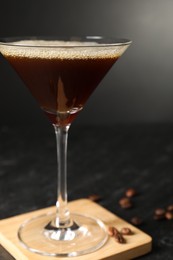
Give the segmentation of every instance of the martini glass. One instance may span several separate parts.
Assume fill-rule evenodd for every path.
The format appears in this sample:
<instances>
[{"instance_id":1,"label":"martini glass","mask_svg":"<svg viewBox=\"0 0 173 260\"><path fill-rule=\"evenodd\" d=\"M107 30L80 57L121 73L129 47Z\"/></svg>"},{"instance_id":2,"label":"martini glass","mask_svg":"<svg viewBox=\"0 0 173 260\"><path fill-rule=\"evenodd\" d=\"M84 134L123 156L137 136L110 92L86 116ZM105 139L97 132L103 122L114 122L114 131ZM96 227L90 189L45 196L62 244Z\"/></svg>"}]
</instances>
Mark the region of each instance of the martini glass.
<instances>
[{"instance_id":1,"label":"martini glass","mask_svg":"<svg viewBox=\"0 0 173 260\"><path fill-rule=\"evenodd\" d=\"M49 38L38 38L34 37L24 38L8 38L0 40L0 51L13 67L24 82L47 116L54 127L57 141L58 179L56 209L54 213L45 214L26 221L19 227L18 238L24 247L33 252L43 255L68 257L81 255L95 251L105 244L107 240L107 231L103 222L90 216L71 213L68 208L67 197L67 184L66 180L67 170L67 145L68 131L71 124L79 112L83 109L84 105L89 97L112 66L130 45L131 41L123 39L110 39L93 36L95 37Z\"/></svg>"}]
</instances>

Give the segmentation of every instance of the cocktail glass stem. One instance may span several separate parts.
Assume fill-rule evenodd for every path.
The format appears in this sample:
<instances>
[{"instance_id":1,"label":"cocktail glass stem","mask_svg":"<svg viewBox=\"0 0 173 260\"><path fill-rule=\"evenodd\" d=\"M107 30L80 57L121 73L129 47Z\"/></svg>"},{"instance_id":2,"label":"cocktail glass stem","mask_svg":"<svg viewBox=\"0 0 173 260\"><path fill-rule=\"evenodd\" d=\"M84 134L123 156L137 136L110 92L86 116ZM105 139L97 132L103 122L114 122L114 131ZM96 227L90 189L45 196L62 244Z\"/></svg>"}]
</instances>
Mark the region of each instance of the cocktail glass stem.
<instances>
[{"instance_id":1,"label":"cocktail glass stem","mask_svg":"<svg viewBox=\"0 0 173 260\"><path fill-rule=\"evenodd\" d=\"M64 228L69 226L71 222L70 219L70 213L67 204L67 153L68 132L70 125L64 126L60 126L54 125L55 132L56 136L57 154L57 167L58 175L57 192L56 213L56 218L54 221L55 227L60 228L60 227Z\"/></svg>"}]
</instances>

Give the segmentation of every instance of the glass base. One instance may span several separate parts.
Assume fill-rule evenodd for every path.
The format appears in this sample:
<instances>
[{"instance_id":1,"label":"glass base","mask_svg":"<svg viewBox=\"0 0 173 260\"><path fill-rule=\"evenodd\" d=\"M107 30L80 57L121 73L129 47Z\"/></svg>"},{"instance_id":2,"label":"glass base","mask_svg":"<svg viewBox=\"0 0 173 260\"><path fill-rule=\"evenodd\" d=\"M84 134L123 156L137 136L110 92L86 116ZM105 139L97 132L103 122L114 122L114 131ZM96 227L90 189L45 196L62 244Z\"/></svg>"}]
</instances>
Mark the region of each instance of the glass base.
<instances>
[{"instance_id":1,"label":"glass base","mask_svg":"<svg viewBox=\"0 0 173 260\"><path fill-rule=\"evenodd\" d=\"M20 227L18 233L18 237L23 246L30 251L43 255L48 256L53 256L66 257L77 256L89 253L94 251L98 249L104 245L108 237L106 229L104 224L99 220L88 216L75 214L70 214L73 221L72 226L65 228L57 228L51 227L50 223L55 219L55 214L45 214L29 220L23 223Z\"/></svg>"}]
</instances>

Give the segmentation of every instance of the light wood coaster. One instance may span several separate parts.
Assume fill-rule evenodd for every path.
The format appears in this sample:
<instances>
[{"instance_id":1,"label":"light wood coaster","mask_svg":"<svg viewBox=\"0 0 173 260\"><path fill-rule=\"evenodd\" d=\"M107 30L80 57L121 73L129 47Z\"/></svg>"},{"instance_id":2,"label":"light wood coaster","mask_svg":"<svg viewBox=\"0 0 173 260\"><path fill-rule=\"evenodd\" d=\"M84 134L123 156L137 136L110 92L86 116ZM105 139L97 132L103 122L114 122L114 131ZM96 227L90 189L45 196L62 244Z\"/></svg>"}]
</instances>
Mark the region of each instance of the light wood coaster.
<instances>
[{"instance_id":1,"label":"light wood coaster","mask_svg":"<svg viewBox=\"0 0 173 260\"><path fill-rule=\"evenodd\" d=\"M103 221L107 227L111 226L115 226L119 230L123 227L129 227L133 231L133 235L125 236L126 242L125 244L120 244L116 242L114 238L110 237L105 245L100 249L92 253L81 256L75 257L71 257L71 260L98 260L102 259L109 260L122 260L133 259L140 256L145 254L151 251L151 245L152 241L151 237L135 227L118 217L99 205L87 199L80 199L69 203L69 209L73 212L77 213L86 214L97 218ZM47 208L8 218L0 221L0 244L17 260L52 260L54 259L69 260L69 257L51 257L43 256L30 252L26 249L21 246L17 236L18 229L22 222L33 217L46 213L55 211L55 206Z\"/></svg>"}]
</instances>

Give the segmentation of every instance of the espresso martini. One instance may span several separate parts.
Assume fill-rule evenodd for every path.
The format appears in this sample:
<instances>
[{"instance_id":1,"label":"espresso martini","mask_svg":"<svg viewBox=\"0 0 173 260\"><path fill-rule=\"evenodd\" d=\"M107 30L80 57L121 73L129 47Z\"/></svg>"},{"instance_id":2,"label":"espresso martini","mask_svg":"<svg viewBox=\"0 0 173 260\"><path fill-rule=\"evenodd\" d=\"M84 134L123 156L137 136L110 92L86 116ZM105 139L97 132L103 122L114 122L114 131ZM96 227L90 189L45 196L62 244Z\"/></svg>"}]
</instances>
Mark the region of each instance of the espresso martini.
<instances>
[{"instance_id":1,"label":"espresso martini","mask_svg":"<svg viewBox=\"0 0 173 260\"><path fill-rule=\"evenodd\" d=\"M27 47L17 48L12 46L1 48L2 53L14 68L23 80L36 100L37 100L40 106L45 112L53 124L61 126L70 124L82 108L89 97L111 67L118 59L127 46L118 50L112 47L108 48L92 42L89 48L90 42L78 42L44 41L33 40L31 41L26 40L27 41L19 41L11 43L12 45L23 46ZM85 52L82 49L86 46Z\"/></svg>"}]
</instances>

